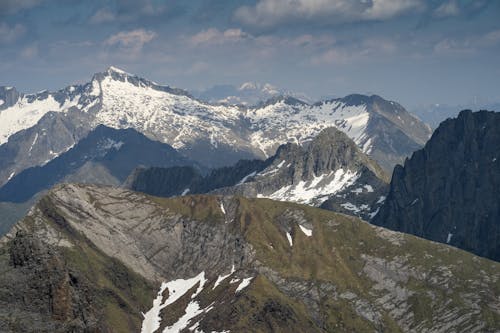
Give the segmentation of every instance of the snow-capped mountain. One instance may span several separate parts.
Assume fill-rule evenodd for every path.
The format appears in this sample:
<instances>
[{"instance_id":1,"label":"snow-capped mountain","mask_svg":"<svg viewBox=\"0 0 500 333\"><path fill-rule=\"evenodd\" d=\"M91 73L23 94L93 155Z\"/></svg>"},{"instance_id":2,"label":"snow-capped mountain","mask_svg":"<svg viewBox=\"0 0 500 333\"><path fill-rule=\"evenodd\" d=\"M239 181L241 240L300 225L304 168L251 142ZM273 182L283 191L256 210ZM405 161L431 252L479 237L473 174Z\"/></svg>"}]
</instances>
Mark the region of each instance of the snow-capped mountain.
<instances>
[{"instance_id":1,"label":"snow-capped mountain","mask_svg":"<svg viewBox=\"0 0 500 333\"><path fill-rule=\"evenodd\" d=\"M193 98L186 91L157 84L110 66L106 72L95 74L90 82L82 85L71 86L56 92L43 92L31 95L20 94L12 89L2 88L0 97L4 102L0 108L0 160L6 161L0 173L0 184L27 167L43 164L67 150L93 128L101 124L115 128L133 128L153 139L169 144L190 158L212 167L232 164L242 158L262 158L273 155L280 144L286 142L307 143L323 129L334 126L343 131L385 168L388 170L426 142L431 130L396 103L387 101L377 96L352 95L345 98L321 102L312 105L291 97L275 97L253 108L210 104Z\"/></svg>"}]
</instances>

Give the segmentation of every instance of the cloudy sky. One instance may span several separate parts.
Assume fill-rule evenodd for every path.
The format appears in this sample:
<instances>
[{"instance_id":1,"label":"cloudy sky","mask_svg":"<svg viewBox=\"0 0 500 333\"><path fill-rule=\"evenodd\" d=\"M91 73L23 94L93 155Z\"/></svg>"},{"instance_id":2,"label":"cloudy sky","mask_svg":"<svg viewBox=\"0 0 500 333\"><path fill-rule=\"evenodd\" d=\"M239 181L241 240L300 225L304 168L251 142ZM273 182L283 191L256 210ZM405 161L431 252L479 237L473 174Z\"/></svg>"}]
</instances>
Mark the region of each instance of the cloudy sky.
<instances>
[{"instance_id":1,"label":"cloudy sky","mask_svg":"<svg viewBox=\"0 0 500 333\"><path fill-rule=\"evenodd\" d=\"M325 96L341 96L351 93L376 93L410 107L421 104L440 103L457 104L466 103L476 98L492 102L500 101L500 1L494 0L203 0L0 0L0 85L12 85L25 92L61 88L72 83L88 81L93 74L113 65L155 81L191 90L207 88L216 84L240 84L246 81L267 82L284 89L304 93L314 98Z\"/></svg>"}]
</instances>

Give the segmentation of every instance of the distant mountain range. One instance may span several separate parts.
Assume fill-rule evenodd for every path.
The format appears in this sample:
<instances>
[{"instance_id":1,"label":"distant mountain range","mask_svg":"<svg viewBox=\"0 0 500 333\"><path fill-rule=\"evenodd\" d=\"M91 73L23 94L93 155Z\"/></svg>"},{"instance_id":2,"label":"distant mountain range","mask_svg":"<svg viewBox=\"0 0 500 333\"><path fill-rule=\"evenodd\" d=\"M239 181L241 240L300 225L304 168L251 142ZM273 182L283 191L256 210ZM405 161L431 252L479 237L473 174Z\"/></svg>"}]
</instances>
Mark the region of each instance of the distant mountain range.
<instances>
[{"instance_id":1,"label":"distant mountain range","mask_svg":"<svg viewBox=\"0 0 500 333\"><path fill-rule=\"evenodd\" d=\"M241 159L266 158L273 155L281 144L288 142L307 143L325 128L335 127L346 133L365 152L373 158L387 171L424 144L431 133L430 128L411 115L400 105L377 96L352 95L347 97L310 104L293 97L276 96L254 107L247 107L228 105L214 105L198 100L183 90L157 84L110 66L105 72L95 74L89 83L70 86L56 92L45 91L35 94L23 94L10 87L0 88L0 150L0 184L27 168L41 165L51 160L77 143L91 130L100 124L115 128L133 128L154 140L169 144L187 157L209 167L229 166Z\"/></svg>"},{"instance_id":2,"label":"distant mountain range","mask_svg":"<svg viewBox=\"0 0 500 333\"><path fill-rule=\"evenodd\" d=\"M440 123L449 118L453 118L457 117L460 111L468 109L473 110L493 110L497 111L500 110L500 102L495 103L483 102L477 102L473 103L469 103L460 105L438 104L425 105L412 108L411 111L423 121L428 124L434 129L438 127Z\"/></svg>"}]
</instances>

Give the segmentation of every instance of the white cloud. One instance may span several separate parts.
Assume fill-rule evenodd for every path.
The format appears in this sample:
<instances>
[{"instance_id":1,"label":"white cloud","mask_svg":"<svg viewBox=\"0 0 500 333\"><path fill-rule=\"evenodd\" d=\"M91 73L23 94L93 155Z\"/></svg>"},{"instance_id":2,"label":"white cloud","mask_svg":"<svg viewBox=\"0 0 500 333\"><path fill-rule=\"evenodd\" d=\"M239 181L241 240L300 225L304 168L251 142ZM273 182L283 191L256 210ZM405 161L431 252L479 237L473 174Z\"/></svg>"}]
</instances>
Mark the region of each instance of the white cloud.
<instances>
[{"instance_id":1,"label":"white cloud","mask_svg":"<svg viewBox=\"0 0 500 333\"><path fill-rule=\"evenodd\" d=\"M230 42L237 42L247 38L252 37L240 29L228 29L224 31L221 31L215 28L210 28L202 31L194 35L189 38L189 42L193 45L207 44L214 45L218 45Z\"/></svg>"},{"instance_id":2,"label":"white cloud","mask_svg":"<svg viewBox=\"0 0 500 333\"><path fill-rule=\"evenodd\" d=\"M434 45L434 53L441 55L465 55L474 53L475 49L473 45L471 45L470 40L466 39L462 40L445 39L440 41Z\"/></svg>"},{"instance_id":3,"label":"white cloud","mask_svg":"<svg viewBox=\"0 0 500 333\"><path fill-rule=\"evenodd\" d=\"M482 39L483 44L484 44L487 46L493 46L499 43L500 43L500 29L496 30L491 31L485 35L484 36Z\"/></svg>"},{"instance_id":4,"label":"white cloud","mask_svg":"<svg viewBox=\"0 0 500 333\"><path fill-rule=\"evenodd\" d=\"M356 43L341 46L339 45L334 45L328 49L312 56L309 64L316 65L343 64L363 61L369 59L384 59L388 56L395 54L397 47L395 42L389 39L383 38L368 38Z\"/></svg>"},{"instance_id":5,"label":"white cloud","mask_svg":"<svg viewBox=\"0 0 500 333\"><path fill-rule=\"evenodd\" d=\"M346 22L374 20L382 20L391 18L413 10L421 10L424 6L421 0L259 0L255 6L244 6L237 9L234 15L236 19L244 24L261 27L269 27L285 23L302 22L317 22L331 24Z\"/></svg>"},{"instance_id":6,"label":"white cloud","mask_svg":"<svg viewBox=\"0 0 500 333\"><path fill-rule=\"evenodd\" d=\"M128 50L133 53L137 53L140 52L145 44L151 41L158 35L153 31L142 29L137 29L135 30L127 31L123 31L113 35L104 41L104 44L110 46L118 46Z\"/></svg>"},{"instance_id":7,"label":"white cloud","mask_svg":"<svg viewBox=\"0 0 500 333\"><path fill-rule=\"evenodd\" d=\"M323 52L318 55L314 56L310 59L310 63L313 65L319 65L317 66L335 64L346 63L349 58L347 54L341 50L332 48Z\"/></svg>"},{"instance_id":8,"label":"white cloud","mask_svg":"<svg viewBox=\"0 0 500 333\"><path fill-rule=\"evenodd\" d=\"M0 0L0 14L6 13L8 14L15 13L22 10L32 8L38 5L43 1L41 0Z\"/></svg>"},{"instance_id":9,"label":"white cloud","mask_svg":"<svg viewBox=\"0 0 500 333\"><path fill-rule=\"evenodd\" d=\"M17 24L11 27L5 23L1 23L0 26L0 43L7 43L12 42L16 40L20 37L26 32L26 28L22 25L21 24Z\"/></svg>"},{"instance_id":10,"label":"white cloud","mask_svg":"<svg viewBox=\"0 0 500 333\"><path fill-rule=\"evenodd\" d=\"M114 13L108 8L100 8L94 15L90 17L89 22L92 24L99 24L104 23L111 22L115 21L116 17Z\"/></svg>"},{"instance_id":11,"label":"white cloud","mask_svg":"<svg viewBox=\"0 0 500 333\"><path fill-rule=\"evenodd\" d=\"M433 13L433 16L440 18L456 16L460 14L460 10L455 0L452 0L445 2L435 9Z\"/></svg>"}]
</instances>

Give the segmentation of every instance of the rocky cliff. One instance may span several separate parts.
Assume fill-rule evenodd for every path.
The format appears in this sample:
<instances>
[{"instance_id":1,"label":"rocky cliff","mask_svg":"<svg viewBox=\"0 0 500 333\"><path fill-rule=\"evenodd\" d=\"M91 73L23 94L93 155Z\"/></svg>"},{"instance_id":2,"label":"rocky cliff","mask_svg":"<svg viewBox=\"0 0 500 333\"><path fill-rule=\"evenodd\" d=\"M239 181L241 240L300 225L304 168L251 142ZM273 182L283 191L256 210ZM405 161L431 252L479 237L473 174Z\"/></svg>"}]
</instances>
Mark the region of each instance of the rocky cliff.
<instances>
[{"instance_id":1,"label":"rocky cliff","mask_svg":"<svg viewBox=\"0 0 500 333\"><path fill-rule=\"evenodd\" d=\"M496 331L500 329L500 265L451 247L373 226L355 218L306 206L263 199L214 196L188 196L168 199L153 197L121 189L83 185L62 185L49 192L9 234L0 240L0 330L20 332L173 332L186 331L209 332L374 332L402 332Z\"/></svg>"},{"instance_id":2,"label":"rocky cliff","mask_svg":"<svg viewBox=\"0 0 500 333\"><path fill-rule=\"evenodd\" d=\"M397 166L394 171L388 196L378 215L373 220L374 224L400 231L414 234L421 237L455 246L485 257L500 261L500 113L484 111L478 112L462 111L457 118L443 121L423 149L415 152L412 157L405 162L404 166Z\"/></svg>"}]
</instances>

